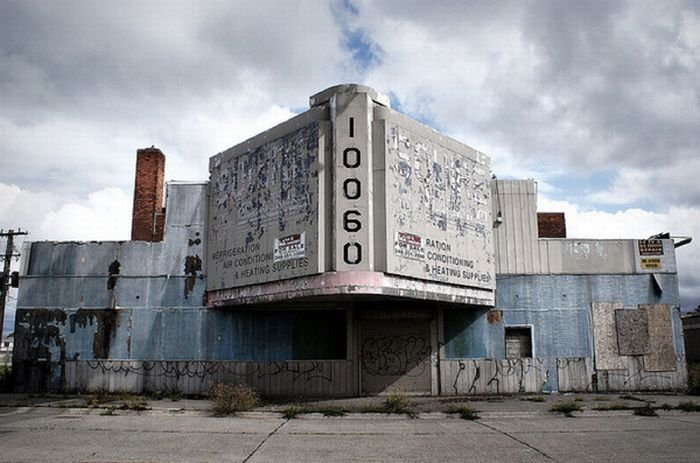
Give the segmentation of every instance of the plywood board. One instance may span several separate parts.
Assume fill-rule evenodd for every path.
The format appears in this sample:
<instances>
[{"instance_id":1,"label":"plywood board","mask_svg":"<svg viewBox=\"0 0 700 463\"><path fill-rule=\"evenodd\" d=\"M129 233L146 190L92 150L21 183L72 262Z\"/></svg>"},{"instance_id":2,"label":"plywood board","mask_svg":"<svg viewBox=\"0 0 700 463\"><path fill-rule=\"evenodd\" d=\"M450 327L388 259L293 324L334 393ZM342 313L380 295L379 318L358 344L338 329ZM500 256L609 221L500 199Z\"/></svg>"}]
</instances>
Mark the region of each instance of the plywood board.
<instances>
[{"instance_id":1,"label":"plywood board","mask_svg":"<svg viewBox=\"0 0 700 463\"><path fill-rule=\"evenodd\" d=\"M624 358L620 357L618 353L617 333L615 327L615 311L623 309L623 304L616 302L594 302L592 305L592 315L594 342L595 366L596 370L611 370L624 369L626 365Z\"/></svg>"},{"instance_id":2,"label":"plywood board","mask_svg":"<svg viewBox=\"0 0 700 463\"><path fill-rule=\"evenodd\" d=\"M642 355L650 353L650 349L648 325L647 311L643 310L616 310L615 315L617 332L619 355Z\"/></svg>"},{"instance_id":3,"label":"plywood board","mask_svg":"<svg viewBox=\"0 0 700 463\"><path fill-rule=\"evenodd\" d=\"M673 340L673 332L670 309L668 305L664 304L650 304L648 305L640 305L639 308L647 313L650 345L651 352L644 356L644 370L649 372L664 371L676 371L676 361L675 350Z\"/></svg>"}]
</instances>

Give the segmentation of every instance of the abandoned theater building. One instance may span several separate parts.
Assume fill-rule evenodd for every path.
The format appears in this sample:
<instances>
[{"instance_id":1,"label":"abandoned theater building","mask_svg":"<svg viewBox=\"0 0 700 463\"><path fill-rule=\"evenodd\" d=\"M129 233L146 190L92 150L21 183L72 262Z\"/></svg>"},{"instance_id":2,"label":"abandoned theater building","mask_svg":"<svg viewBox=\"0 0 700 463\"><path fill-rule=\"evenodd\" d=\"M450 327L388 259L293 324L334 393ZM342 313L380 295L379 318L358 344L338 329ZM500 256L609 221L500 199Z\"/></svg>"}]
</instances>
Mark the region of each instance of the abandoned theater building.
<instances>
[{"instance_id":1,"label":"abandoned theater building","mask_svg":"<svg viewBox=\"0 0 700 463\"><path fill-rule=\"evenodd\" d=\"M291 396L350 396L380 394L397 388L408 393L440 395L563 391L669 390L685 388L687 377L681 328L674 240L667 235L637 240L567 239L563 213L538 213L534 180L501 180L492 175L488 156L392 110L387 97L363 85L339 85L311 96L309 110L211 158L209 181L163 183L165 157L157 148L138 149L131 241L110 242L33 242L24 246L16 320L13 371L17 390L179 391L188 394L206 393L214 382L245 384L264 394Z\"/></svg>"}]
</instances>

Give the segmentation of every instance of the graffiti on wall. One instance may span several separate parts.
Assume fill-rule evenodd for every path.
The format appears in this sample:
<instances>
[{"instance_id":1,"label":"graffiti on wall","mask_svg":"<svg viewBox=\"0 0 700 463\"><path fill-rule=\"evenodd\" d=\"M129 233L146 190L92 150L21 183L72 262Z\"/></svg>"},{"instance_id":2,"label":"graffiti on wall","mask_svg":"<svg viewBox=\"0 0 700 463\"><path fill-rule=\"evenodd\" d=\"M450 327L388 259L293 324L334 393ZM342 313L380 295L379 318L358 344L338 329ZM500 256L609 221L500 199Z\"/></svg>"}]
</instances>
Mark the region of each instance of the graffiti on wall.
<instances>
[{"instance_id":1,"label":"graffiti on wall","mask_svg":"<svg viewBox=\"0 0 700 463\"><path fill-rule=\"evenodd\" d=\"M373 337L366 338L362 345L362 361L363 373L375 376L399 376L403 375L414 376L421 376L430 365L425 360L429 358L431 351L429 341L426 337L413 335L403 336Z\"/></svg>"},{"instance_id":2,"label":"graffiti on wall","mask_svg":"<svg viewBox=\"0 0 700 463\"><path fill-rule=\"evenodd\" d=\"M221 373L244 380L261 379L279 375L288 375L290 380L294 382L301 380L309 381L314 380L333 381L333 370L323 362L249 362L199 361L140 361L136 362L126 361L88 360L84 362L88 368L101 374L110 374L137 375L159 377L172 379L187 378L197 378L203 380ZM231 367L242 363L247 365L244 370Z\"/></svg>"},{"instance_id":3,"label":"graffiti on wall","mask_svg":"<svg viewBox=\"0 0 700 463\"><path fill-rule=\"evenodd\" d=\"M349 361L292 361L270 362L226 361L131 361L86 360L84 361L66 361L65 391L98 390L140 392L147 391L169 391L176 390L186 394L206 394L210 386L219 382L235 384L245 384L262 393L274 395L346 395L350 393L350 383L347 379L352 369Z\"/></svg>"},{"instance_id":4,"label":"graffiti on wall","mask_svg":"<svg viewBox=\"0 0 700 463\"><path fill-rule=\"evenodd\" d=\"M674 360L677 366L676 371L652 372L645 369L643 357L639 356L633 356L625 357L625 368L618 370L594 370L592 358L557 358L557 367L558 383L560 392L589 392L622 391L682 390L687 386L687 378L684 355L677 355Z\"/></svg>"},{"instance_id":5,"label":"graffiti on wall","mask_svg":"<svg viewBox=\"0 0 700 463\"><path fill-rule=\"evenodd\" d=\"M460 394L508 393L540 392L543 384L547 381L548 371L544 368L541 359L527 358L520 359L494 359L446 360L440 362L443 382L444 386L451 385L451 393Z\"/></svg>"}]
</instances>

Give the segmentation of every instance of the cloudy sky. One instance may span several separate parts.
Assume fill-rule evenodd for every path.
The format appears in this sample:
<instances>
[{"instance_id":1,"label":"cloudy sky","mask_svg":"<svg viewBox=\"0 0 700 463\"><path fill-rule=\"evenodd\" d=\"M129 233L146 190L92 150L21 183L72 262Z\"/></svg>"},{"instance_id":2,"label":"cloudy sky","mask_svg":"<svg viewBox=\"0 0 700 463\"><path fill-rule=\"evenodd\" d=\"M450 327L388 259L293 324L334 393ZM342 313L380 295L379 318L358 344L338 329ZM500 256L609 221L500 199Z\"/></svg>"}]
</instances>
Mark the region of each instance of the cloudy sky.
<instances>
[{"instance_id":1,"label":"cloudy sky","mask_svg":"<svg viewBox=\"0 0 700 463\"><path fill-rule=\"evenodd\" d=\"M337 83L361 82L391 96L392 106L490 155L495 173L502 178L533 178L538 181L540 211L566 211L570 237L643 238L661 232L700 237L700 1L385 1L374 0L302 1L126 1L94 2L1 0L0 13L0 227L29 229L31 240L129 239L135 149L154 145L166 152L166 179L205 180L210 156L308 108L308 96ZM684 310L700 304L700 247L696 242L678 250Z\"/></svg>"}]
</instances>

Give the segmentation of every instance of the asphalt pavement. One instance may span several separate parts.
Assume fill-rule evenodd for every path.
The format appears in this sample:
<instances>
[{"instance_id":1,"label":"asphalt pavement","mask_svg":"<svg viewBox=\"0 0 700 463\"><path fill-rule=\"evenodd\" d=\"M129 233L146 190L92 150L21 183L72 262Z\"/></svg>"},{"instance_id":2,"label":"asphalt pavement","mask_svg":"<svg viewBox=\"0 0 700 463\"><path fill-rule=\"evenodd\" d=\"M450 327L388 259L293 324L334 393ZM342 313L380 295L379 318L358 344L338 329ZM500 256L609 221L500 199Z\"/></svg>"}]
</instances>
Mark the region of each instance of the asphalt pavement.
<instances>
[{"instance_id":1,"label":"asphalt pavement","mask_svg":"<svg viewBox=\"0 0 700 463\"><path fill-rule=\"evenodd\" d=\"M699 397L671 395L608 394L555 394L539 396L494 397L439 397L435 398L413 397L407 413L379 413L387 398L381 397L315 401L298 400L271 402L236 416L214 417L210 401L177 398L143 399L136 397L101 397L99 402L89 395L56 396L0 395L0 462L270 462L274 461L305 462L375 461L388 462L430 461L514 462L657 462L661 461L686 462L700 461L700 413L681 411L689 403L700 404ZM465 420L452 411L465 407L478 413L479 419ZM575 404L582 410L568 413L550 411L562 404ZM641 416L634 411L639 408L652 408L656 416ZM342 416L323 416L340 409Z\"/></svg>"}]
</instances>

